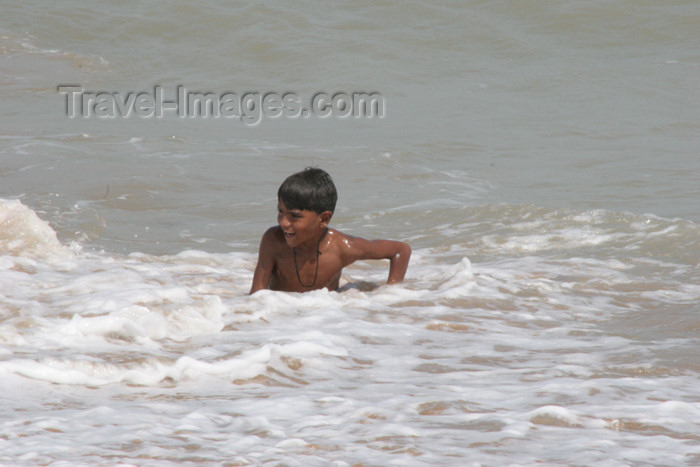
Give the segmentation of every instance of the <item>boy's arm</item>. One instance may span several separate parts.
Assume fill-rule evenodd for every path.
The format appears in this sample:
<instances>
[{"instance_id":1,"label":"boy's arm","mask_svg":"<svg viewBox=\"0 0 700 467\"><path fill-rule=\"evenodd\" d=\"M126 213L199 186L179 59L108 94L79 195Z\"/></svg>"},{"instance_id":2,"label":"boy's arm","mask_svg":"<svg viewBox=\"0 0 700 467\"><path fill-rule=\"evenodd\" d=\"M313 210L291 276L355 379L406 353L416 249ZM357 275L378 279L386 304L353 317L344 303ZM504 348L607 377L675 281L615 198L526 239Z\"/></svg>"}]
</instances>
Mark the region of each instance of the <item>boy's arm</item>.
<instances>
[{"instance_id":1,"label":"boy's arm","mask_svg":"<svg viewBox=\"0 0 700 467\"><path fill-rule=\"evenodd\" d=\"M270 280L274 266L274 246L273 248L274 239L273 228L267 230L261 240L259 249L258 260L253 277L251 288L249 294L252 294L259 290L269 288Z\"/></svg>"},{"instance_id":2,"label":"boy's arm","mask_svg":"<svg viewBox=\"0 0 700 467\"><path fill-rule=\"evenodd\" d=\"M389 274L387 280L387 284L395 284L403 281L407 269L411 254L411 249L409 245L403 242L388 240L367 240L362 238L347 236L347 239L342 243L346 246L344 254L344 265L348 265L357 260L380 259L389 259L390 263Z\"/></svg>"}]
</instances>

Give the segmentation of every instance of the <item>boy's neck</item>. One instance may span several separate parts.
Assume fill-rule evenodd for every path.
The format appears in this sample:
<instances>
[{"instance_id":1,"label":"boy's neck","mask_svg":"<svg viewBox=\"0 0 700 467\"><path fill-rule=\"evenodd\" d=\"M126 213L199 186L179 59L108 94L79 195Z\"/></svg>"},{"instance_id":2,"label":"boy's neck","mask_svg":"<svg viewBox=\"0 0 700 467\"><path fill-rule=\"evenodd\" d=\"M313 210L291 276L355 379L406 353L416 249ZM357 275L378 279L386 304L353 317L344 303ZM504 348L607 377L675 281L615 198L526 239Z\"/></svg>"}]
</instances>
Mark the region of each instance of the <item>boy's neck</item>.
<instances>
[{"instance_id":1,"label":"boy's neck","mask_svg":"<svg viewBox=\"0 0 700 467\"><path fill-rule=\"evenodd\" d=\"M320 244L322 240L328 232L328 227L324 227L320 232L315 238L310 239L306 242L295 247L293 247L297 253L313 255L320 254Z\"/></svg>"}]
</instances>

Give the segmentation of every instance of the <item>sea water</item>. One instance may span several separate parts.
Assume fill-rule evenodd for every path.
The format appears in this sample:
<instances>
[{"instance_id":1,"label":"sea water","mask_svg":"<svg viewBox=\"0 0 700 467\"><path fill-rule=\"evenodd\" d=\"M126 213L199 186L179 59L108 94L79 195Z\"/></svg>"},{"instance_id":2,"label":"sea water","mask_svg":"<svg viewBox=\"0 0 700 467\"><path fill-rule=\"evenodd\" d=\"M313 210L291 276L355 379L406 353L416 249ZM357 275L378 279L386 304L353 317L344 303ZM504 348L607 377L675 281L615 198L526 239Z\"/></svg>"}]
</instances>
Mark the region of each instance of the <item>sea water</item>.
<instances>
[{"instance_id":1,"label":"sea water","mask_svg":"<svg viewBox=\"0 0 700 467\"><path fill-rule=\"evenodd\" d=\"M0 29L0 465L156 465L189 464L316 466L464 465L697 465L700 461L700 158L700 58L700 8L695 1L388 1L322 5L311 2L227 2L53 3L29 0L1 6ZM277 187L286 176L309 165L330 171L341 195L331 225L356 236L405 240L414 250L404 284L386 287L387 262L360 262L344 270L345 291L296 294L264 291L248 296L261 233L275 222ZM164 111L162 115L68 115L66 86L123 99L141 93L173 100L179 88L217 95L295 94L307 104L314 95L369 93L382 97L382 116L263 115L258 121Z\"/></svg>"}]
</instances>

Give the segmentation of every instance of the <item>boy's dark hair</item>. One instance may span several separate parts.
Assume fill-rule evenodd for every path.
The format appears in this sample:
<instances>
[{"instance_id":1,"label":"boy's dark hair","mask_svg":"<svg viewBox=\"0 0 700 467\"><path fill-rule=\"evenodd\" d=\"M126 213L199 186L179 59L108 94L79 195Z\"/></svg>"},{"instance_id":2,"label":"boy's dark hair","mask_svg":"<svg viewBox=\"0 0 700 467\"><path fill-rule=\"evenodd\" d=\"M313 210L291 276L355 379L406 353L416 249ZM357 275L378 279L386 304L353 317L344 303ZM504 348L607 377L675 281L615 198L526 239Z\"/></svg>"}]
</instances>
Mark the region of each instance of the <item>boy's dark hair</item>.
<instances>
[{"instance_id":1,"label":"boy's dark hair","mask_svg":"<svg viewBox=\"0 0 700 467\"><path fill-rule=\"evenodd\" d=\"M291 175L285 179L278 190L278 200L285 204L287 209L293 210L295 209L312 211L319 215L325 211L329 211L333 214L337 200L337 191L332 179L328 173L323 170L318 168L309 167L304 170Z\"/></svg>"}]
</instances>

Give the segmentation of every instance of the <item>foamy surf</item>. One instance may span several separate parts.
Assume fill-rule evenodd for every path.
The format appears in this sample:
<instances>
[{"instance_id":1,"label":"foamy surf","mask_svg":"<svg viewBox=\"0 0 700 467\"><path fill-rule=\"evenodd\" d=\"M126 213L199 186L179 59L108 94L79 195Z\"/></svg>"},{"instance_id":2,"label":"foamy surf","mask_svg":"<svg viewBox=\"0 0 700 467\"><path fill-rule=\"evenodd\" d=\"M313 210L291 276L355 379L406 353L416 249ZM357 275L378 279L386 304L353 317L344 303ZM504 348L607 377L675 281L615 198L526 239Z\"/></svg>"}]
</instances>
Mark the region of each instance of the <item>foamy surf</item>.
<instances>
[{"instance_id":1,"label":"foamy surf","mask_svg":"<svg viewBox=\"0 0 700 467\"><path fill-rule=\"evenodd\" d=\"M544 211L538 208L497 205L483 209L502 220L483 235L482 212L465 210L458 221L441 225L435 247L417 247L404 285L382 286L387 269L379 262L360 263L345 270L343 292L314 291L303 295L266 291L247 296L255 261L254 252L211 253L190 249L174 255L118 254L62 245L50 225L18 200L1 200L3 231L0 240L0 374L4 383L3 407L13 416L0 423L0 461L8 463L104 463L107 459L164 466L172 462L309 465L351 465L348 460L374 465L463 465L463 459L485 466L513 459L527 466L542 459L541 442L564 446L548 459L576 459L588 465L604 465L612 458L628 463L686 462L696 432L695 365L692 360L693 333L700 323L672 310L692 309L700 299L696 263L698 226L685 221L605 212ZM681 259L660 238L690 247Z\"/></svg>"},{"instance_id":2,"label":"foamy surf","mask_svg":"<svg viewBox=\"0 0 700 467\"><path fill-rule=\"evenodd\" d=\"M0 199L0 250L3 254L18 257L45 259L60 257L66 257L70 251L58 241L55 231L51 228L47 222L39 218L35 212L17 200Z\"/></svg>"},{"instance_id":3,"label":"foamy surf","mask_svg":"<svg viewBox=\"0 0 700 467\"><path fill-rule=\"evenodd\" d=\"M3 3L0 18L0 93L1 97L0 179L3 219L0 238L0 465L249 465L257 466L698 465L700 240L697 86L697 1L541 2L351 2L324 6L316 2L148 2L23 1ZM302 295L265 291L248 297L260 234L274 222L277 185L288 175L311 164L332 174L341 195L332 225L352 235L408 241L414 252L405 283L385 288L386 263L362 262L345 269L343 292L318 291ZM172 99L178 86L219 96L224 92L297 93L305 99L319 93L377 91L384 99L385 118L264 116L255 127L229 118L180 117L180 107L152 118L95 105L140 93Z\"/></svg>"}]
</instances>

